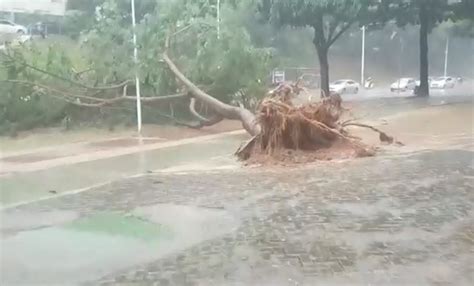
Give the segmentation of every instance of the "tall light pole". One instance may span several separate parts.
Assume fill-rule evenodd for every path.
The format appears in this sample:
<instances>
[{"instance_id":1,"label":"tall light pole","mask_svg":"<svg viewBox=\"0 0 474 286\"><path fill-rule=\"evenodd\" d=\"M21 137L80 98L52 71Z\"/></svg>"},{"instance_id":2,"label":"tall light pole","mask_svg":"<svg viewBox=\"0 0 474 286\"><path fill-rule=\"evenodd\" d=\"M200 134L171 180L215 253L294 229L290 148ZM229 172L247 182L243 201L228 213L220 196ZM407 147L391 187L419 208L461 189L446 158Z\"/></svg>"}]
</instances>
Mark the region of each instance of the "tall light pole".
<instances>
[{"instance_id":1,"label":"tall light pole","mask_svg":"<svg viewBox=\"0 0 474 286\"><path fill-rule=\"evenodd\" d=\"M365 78L365 40L365 33L366 27L364 26L362 26L362 43L361 62L361 79L360 83L363 88L365 88L364 80Z\"/></svg>"},{"instance_id":2,"label":"tall light pole","mask_svg":"<svg viewBox=\"0 0 474 286\"><path fill-rule=\"evenodd\" d=\"M400 82L400 77L402 77L402 62L403 48L403 44L402 35L399 35L397 31L393 31L390 37L390 40L392 40L397 36L398 36L400 45L399 64L399 68L398 66L399 72L398 70L399 77L398 81L398 86L399 88ZM397 93L400 93L400 89L398 88L397 89Z\"/></svg>"},{"instance_id":3,"label":"tall light pole","mask_svg":"<svg viewBox=\"0 0 474 286\"><path fill-rule=\"evenodd\" d=\"M444 77L448 76L447 75L447 70L448 58L449 42L449 37L448 35L446 42L445 52L444 67Z\"/></svg>"},{"instance_id":4,"label":"tall light pole","mask_svg":"<svg viewBox=\"0 0 474 286\"><path fill-rule=\"evenodd\" d=\"M141 102L140 87L140 83L138 71L138 56L137 41L136 32L135 27L136 29L135 7L135 1L131 0L132 19L133 35L134 54L135 72L136 97L137 120L137 130L139 134L141 134L142 124L142 117Z\"/></svg>"}]
</instances>

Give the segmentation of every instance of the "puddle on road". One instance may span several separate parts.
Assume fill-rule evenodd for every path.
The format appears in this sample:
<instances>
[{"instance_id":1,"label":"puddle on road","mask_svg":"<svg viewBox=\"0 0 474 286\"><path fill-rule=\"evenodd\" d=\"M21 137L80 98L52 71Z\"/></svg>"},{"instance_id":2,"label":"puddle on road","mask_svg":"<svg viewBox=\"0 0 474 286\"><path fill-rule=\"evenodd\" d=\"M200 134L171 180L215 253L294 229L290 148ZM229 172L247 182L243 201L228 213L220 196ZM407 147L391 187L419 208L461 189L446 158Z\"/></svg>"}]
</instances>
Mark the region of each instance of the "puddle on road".
<instances>
[{"instance_id":1,"label":"puddle on road","mask_svg":"<svg viewBox=\"0 0 474 286\"><path fill-rule=\"evenodd\" d=\"M82 232L90 233L94 233L106 235L123 237L147 241L148 242L156 242L162 239L171 239L172 237L171 228L167 226L154 224L140 217L115 213L101 213L91 216L82 218L64 226L65 229Z\"/></svg>"},{"instance_id":2,"label":"puddle on road","mask_svg":"<svg viewBox=\"0 0 474 286\"><path fill-rule=\"evenodd\" d=\"M27 285L38 284L55 285L74 284L97 279L110 273L135 265L149 262L208 239L218 236L230 231L238 225L237 220L224 210L218 210L188 206L166 205L155 205L144 208L139 208L128 214L109 212L102 212L70 221L60 225L20 232L2 238L1 245L2 252L0 270L2 274L1 285Z\"/></svg>"}]
</instances>

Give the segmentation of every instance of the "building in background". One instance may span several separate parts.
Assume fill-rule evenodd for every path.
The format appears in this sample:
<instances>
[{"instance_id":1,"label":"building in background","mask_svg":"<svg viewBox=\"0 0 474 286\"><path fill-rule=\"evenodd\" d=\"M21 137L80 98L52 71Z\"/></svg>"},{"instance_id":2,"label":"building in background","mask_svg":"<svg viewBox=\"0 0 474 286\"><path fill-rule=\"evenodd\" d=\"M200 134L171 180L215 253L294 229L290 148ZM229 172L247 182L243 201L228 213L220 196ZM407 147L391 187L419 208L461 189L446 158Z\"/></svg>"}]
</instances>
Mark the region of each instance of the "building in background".
<instances>
[{"instance_id":1,"label":"building in background","mask_svg":"<svg viewBox=\"0 0 474 286\"><path fill-rule=\"evenodd\" d=\"M61 33L61 24L65 15L67 0L0 0L0 45L5 43L18 41L23 42L30 40L33 35L39 35L44 39L49 32L57 33Z\"/></svg>"},{"instance_id":2,"label":"building in background","mask_svg":"<svg viewBox=\"0 0 474 286\"><path fill-rule=\"evenodd\" d=\"M60 16L64 16L65 13L67 0L0 0L0 12L9 13L14 17L14 13L22 13L39 14Z\"/></svg>"}]
</instances>

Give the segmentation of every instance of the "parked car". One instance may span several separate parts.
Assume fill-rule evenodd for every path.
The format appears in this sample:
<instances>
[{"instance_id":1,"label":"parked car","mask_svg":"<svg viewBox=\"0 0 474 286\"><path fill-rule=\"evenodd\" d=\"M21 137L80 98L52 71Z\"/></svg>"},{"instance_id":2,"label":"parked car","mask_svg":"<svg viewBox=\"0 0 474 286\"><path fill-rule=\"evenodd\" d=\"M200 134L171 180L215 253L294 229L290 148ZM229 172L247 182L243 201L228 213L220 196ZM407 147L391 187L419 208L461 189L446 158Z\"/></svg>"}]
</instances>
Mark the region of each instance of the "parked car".
<instances>
[{"instance_id":1,"label":"parked car","mask_svg":"<svg viewBox=\"0 0 474 286\"><path fill-rule=\"evenodd\" d=\"M439 77L432 80L430 86L431 88L440 89L450 88L454 88L456 81L454 78L450 77L446 77L442 76L444 77Z\"/></svg>"},{"instance_id":2,"label":"parked car","mask_svg":"<svg viewBox=\"0 0 474 286\"><path fill-rule=\"evenodd\" d=\"M401 78L399 79L390 85L390 89L392 92L397 91L401 91L414 90L416 86L417 85L415 80L412 78Z\"/></svg>"},{"instance_id":3,"label":"parked car","mask_svg":"<svg viewBox=\"0 0 474 286\"><path fill-rule=\"evenodd\" d=\"M338 80L330 84L330 91L333 92L340 94L347 93L352 93L357 94L359 90L359 83L356 82L350 79L341 79L343 80Z\"/></svg>"},{"instance_id":4,"label":"parked car","mask_svg":"<svg viewBox=\"0 0 474 286\"><path fill-rule=\"evenodd\" d=\"M0 19L0 34L27 34L27 28L23 26L16 24L8 20L2 19Z\"/></svg>"},{"instance_id":5,"label":"parked car","mask_svg":"<svg viewBox=\"0 0 474 286\"><path fill-rule=\"evenodd\" d=\"M433 77L428 77L428 86L432 85L431 84L432 79L433 81ZM416 80L416 85L419 86L420 86L420 80Z\"/></svg>"}]
</instances>

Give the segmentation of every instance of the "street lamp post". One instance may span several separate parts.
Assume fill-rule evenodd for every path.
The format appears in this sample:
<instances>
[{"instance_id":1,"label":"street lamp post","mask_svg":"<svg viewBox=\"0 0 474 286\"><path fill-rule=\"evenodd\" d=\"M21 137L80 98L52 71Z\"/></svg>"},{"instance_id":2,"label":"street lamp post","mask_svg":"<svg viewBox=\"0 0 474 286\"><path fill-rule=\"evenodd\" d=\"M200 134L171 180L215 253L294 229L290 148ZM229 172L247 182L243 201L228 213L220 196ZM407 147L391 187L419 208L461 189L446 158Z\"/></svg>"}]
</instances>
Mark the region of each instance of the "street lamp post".
<instances>
[{"instance_id":1,"label":"street lamp post","mask_svg":"<svg viewBox=\"0 0 474 286\"><path fill-rule=\"evenodd\" d=\"M445 52L444 67L444 77L448 76L447 75L448 56L449 46L449 37L448 35L446 42Z\"/></svg>"},{"instance_id":2,"label":"street lamp post","mask_svg":"<svg viewBox=\"0 0 474 286\"><path fill-rule=\"evenodd\" d=\"M364 87L365 89L365 83L364 85L365 77L365 39L365 32L366 28L364 25L362 28L362 42L361 61L361 79L360 83L363 89Z\"/></svg>"},{"instance_id":3,"label":"street lamp post","mask_svg":"<svg viewBox=\"0 0 474 286\"><path fill-rule=\"evenodd\" d=\"M138 71L138 57L137 40L135 28L136 28L135 7L135 1L131 0L132 21L133 33L134 56L135 70L135 76L136 94L136 98L137 120L137 130L139 134L141 134L142 124L142 117L141 102L140 87L140 83Z\"/></svg>"}]
</instances>

